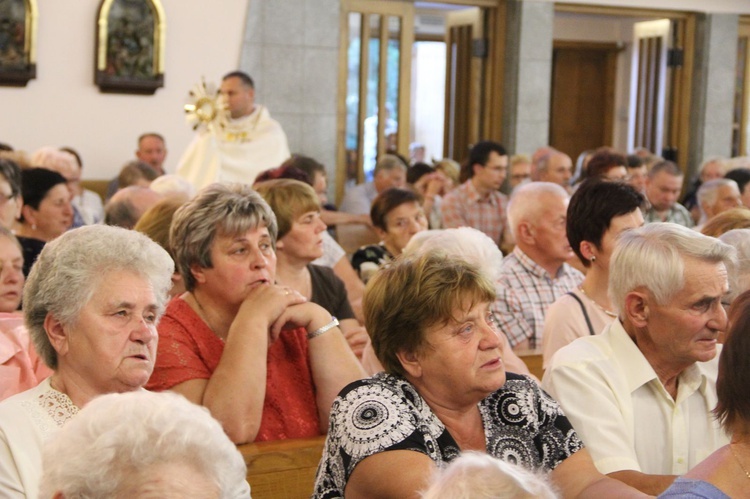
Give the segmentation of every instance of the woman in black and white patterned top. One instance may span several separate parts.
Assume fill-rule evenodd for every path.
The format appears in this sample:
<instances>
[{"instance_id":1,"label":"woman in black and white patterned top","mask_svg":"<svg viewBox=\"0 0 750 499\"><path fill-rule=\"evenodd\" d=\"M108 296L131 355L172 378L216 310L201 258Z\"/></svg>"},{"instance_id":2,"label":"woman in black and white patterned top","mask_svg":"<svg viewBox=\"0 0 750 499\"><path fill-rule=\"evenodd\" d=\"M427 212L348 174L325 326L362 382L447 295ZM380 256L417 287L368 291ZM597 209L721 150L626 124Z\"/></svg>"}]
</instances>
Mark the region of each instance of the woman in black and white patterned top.
<instances>
[{"instance_id":1,"label":"woman in black and white patterned top","mask_svg":"<svg viewBox=\"0 0 750 499\"><path fill-rule=\"evenodd\" d=\"M495 297L493 286L476 268L460 260L448 259L433 252L418 258L398 261L380 271L369 285L364 304L367 328L377 355L386 372L348 385L332 405L328 437L316 478L314 498L353 497L417 497L436 466L443 466L465 450L478 450L533 470L546 471L565 497L598 492L603 496L642 497L640 493L597 472L589 455L557 403L526 376L505 373L501 344L489 308Z\"/></svg>"}]
</instances>

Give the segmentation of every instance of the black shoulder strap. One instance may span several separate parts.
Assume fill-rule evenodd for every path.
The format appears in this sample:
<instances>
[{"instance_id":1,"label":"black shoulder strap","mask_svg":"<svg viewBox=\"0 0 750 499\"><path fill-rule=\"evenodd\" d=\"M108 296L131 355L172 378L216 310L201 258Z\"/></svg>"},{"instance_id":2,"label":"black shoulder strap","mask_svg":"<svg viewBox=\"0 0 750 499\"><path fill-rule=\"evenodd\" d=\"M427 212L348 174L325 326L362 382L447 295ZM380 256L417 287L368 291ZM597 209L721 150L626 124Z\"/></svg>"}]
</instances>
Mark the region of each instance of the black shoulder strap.
<instances>
[{"instance_id":1,"label":"black shoulder strap","mask_svg":"<svg viewBox=\"0 0 750 499\"><path fill-rule=\"evenodd\" d=\"M577 295L572 292L566 293L571 296L578 302L580 306L588 327L590 335L594 335L595 331L593 329L589 316L583 303Z\"/></svg>"}]
</instances>

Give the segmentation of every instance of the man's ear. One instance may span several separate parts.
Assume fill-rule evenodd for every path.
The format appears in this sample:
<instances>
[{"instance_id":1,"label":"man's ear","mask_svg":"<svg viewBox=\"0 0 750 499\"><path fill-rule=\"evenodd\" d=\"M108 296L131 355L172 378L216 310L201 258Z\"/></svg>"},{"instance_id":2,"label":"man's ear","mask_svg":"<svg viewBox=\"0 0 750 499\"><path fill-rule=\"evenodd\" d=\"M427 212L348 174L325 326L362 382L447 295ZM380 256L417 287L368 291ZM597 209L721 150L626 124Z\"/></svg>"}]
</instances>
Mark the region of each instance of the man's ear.
<instances>
[{"instance_id":1,"label":"man's ear","mask_svg":"<svg viewBox=\"0 0 750 499\"><path fill-rule=\"evenodd\" d=\"M484 167L485 166L478 163L474 163L473 165L472 163L472 176L477 175L477 173L483 169Z\"/></svg>"},{"instance_id":2,"label":"man's ear","mask_svg":"<svg viewBox=\"0 0 750 499\"><path fill-rule=\"evenodd\" d=\"M532 224L526 221L523 221L519 223L516 233L517 240L525 243L528 245L535 245L534 229Z\"/></svg>"},{"instance_id":3,"label":"man's ear","mask_svg":"<svg viewBox=\"0 0 750 499\"><path fill-rule=\"evenodd\" d=\"M43 324L48 338L55 351L56 351L58 356L66 355L69 347L69 338L64 326L61 322L50 313L48 313Z\"/></svg>"},{"instance_id":4,"label":"man's ear","mask_svg":"<svg viewBox=\"0 0 750 499\"><path fill-rule=\"evenodd\" d=\"M646 292L638 291L632 291L625 296L625 309L623 313L635 327L644 328L647 326L650 313L650 298Z\"/></svg>"},{"instance_id":5,"label":"man's ear","mask_svg":"<svg viewBox=\"0 0 750 499\"><path fill-rule=\"evenodd\" d=\"M418 357L416 353L412 352L406 352L400 349L396 354L396 355L404 370L407 373L414 378L420 378L422 375L422 368Z\"/></svg>"}]
</instances>

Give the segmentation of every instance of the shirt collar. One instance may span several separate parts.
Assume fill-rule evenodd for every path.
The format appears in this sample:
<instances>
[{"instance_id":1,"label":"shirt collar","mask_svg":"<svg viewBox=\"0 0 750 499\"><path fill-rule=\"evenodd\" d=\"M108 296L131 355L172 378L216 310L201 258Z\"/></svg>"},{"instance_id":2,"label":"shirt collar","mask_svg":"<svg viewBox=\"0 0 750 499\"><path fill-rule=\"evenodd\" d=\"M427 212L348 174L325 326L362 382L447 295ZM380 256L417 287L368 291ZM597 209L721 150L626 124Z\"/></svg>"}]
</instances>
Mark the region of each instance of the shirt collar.
<instances>
[{"instance_id":1,"label":"shirt collar","mask_svg":"<svg viewBox=\"0 0 750 499\"><path fill-rule=\"evenodd\" d=\"M647 383L655 381L664 389L655 371L632 339L625 330L620 319L616 319L609 328L613 339L612 344L627 377L628 388L631 393ZM698 389L705 395L708 385L708 363L695 363L683 371L679 376L678 396L674 404L679 404ZM720 352L720 344L717 348L717 358Z\"/></svg>"},{"instance_id":2,"label":"shirt collar","mask_svg":"<svg viewBox=\"0 0 750 499\"><path fill-rule=\"evenodd\" d=\"M563 263L558 270L557 274L553 276L547 272L544 268L535 262L532 258L527 255L516 245L514 248L513 253L516 257L521 265L526 271L535 276L541 278L546 278L552 280L562 277L566 273L568 272L568 267L566 263Z\"/></svg>"},{"instance_id":3,"label":"shirt collar","mask_svg":"<svg viewBox=\"0 0 750 499\"><path fill-rule=\"evenodd\" d=\"M497 196L493 196L493 192L489 192L486 196L483 197L476 188L473 183L471 178L465 182L466 186L466 191L468 199L473 202L478 203L488 203L493 206L497 205L498 201Z\"/></svg>"}]
</instances>

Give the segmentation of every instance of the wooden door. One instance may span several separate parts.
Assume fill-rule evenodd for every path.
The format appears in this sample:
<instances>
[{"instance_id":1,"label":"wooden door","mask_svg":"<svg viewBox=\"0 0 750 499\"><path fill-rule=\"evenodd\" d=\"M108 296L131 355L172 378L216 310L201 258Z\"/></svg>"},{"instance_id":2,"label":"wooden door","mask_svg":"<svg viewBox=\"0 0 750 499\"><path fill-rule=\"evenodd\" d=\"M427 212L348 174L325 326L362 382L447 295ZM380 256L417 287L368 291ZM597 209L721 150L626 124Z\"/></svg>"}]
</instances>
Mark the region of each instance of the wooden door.
<instances>
[{"instance_id":1,"label":"wooden door","mask_svg":"<svg viewBox=\"0 0 750 499\"><path fill-rule=\"evenodd\" d=\"M550 119L550 145L574 158L584 151L612 143L614 106L614 95L616 76L616 59L619 49L615 44L555 41L553 47L552 87Z\"/></svg>"},{"instance_id":2,"label":"wooden door","mask_svg":"<svg viewBox=\"0 0 750 499\"><path fill-rule=\"evenodd\" d=\"M446 17L446 90L443 155L461 162L467 155L470 146L479 140L480 131L481 107L484 61L484 55L479 49L484 39L484 26L482 9L476 7L448 13Z\"/></svg>"}]
</instances>

